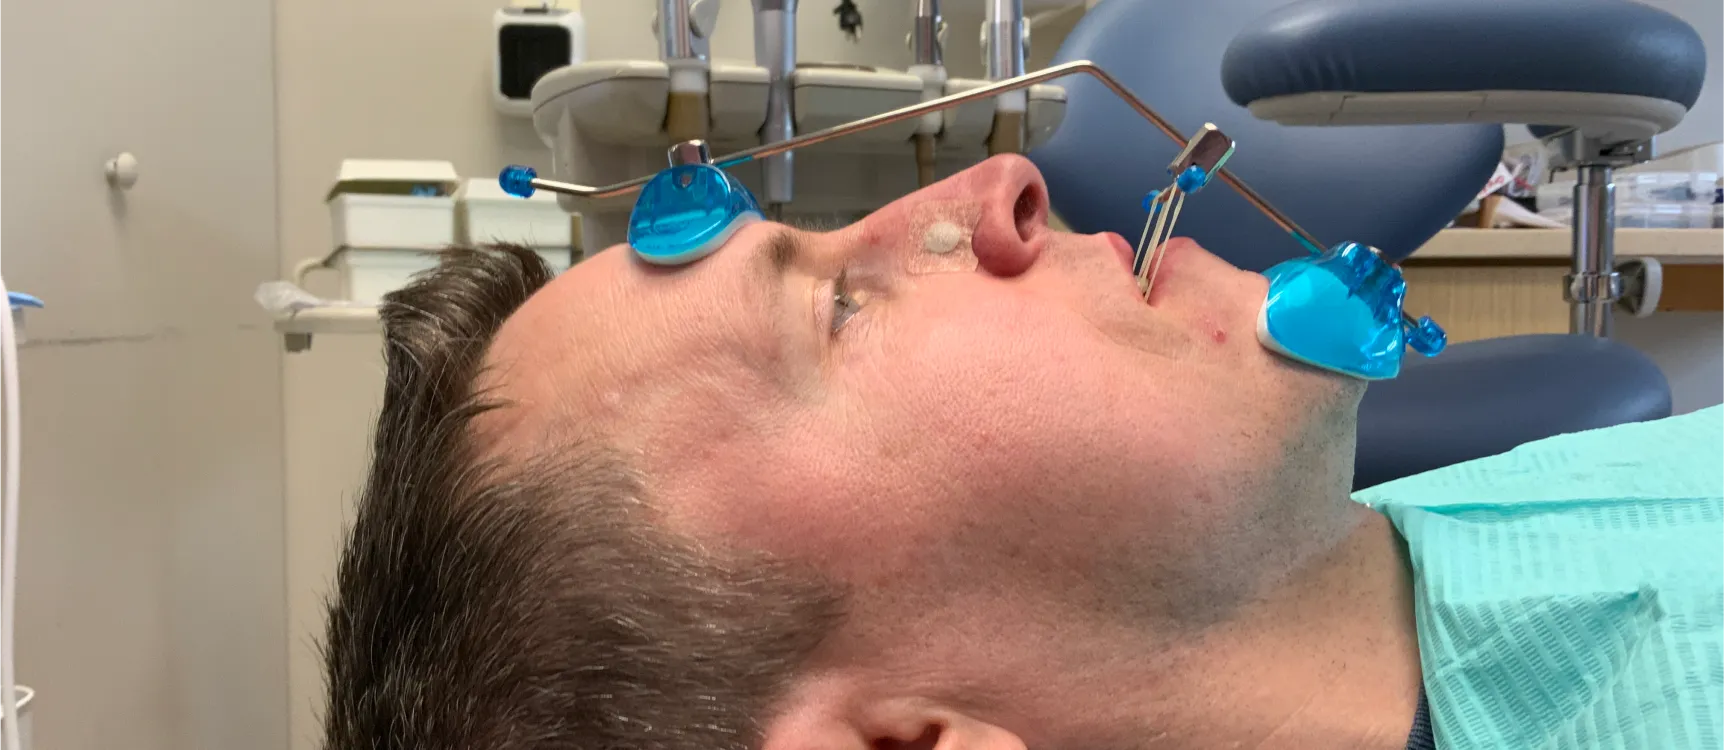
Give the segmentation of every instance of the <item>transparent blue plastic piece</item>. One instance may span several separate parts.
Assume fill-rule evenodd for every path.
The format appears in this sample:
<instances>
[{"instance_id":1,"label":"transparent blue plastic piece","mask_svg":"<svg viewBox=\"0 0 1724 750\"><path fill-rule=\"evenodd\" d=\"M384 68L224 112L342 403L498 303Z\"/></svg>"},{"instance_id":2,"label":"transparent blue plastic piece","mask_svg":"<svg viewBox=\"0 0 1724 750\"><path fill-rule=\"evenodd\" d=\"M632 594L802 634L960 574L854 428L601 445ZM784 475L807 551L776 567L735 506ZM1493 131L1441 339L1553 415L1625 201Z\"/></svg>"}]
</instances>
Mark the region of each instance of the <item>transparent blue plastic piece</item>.
<instances>
[{"instance_id":1,"label":"transparent blue plastic piece","mask_svg":"<svg viewBox=\"0 0 1724 750\"><path fill-rule=\"evenodd\" d=\"M1179 189L1186 193L1194 193L1206 186L1209 180L1209 174L1200 167L1193 165L1188 167L1176 177L1175 182Z\"/></svg>"},{"instance_id":2,"label":"transparent blue plastic piece","mask_svg":"<svg viewBox=\"0 0 1724 750\"><path fill-rule=\"evenodd\" d=\"M1411 343L1430 356L1442 350L1447 338L1440 327L1425 317L1412 329L1404 324L1402 315L1406 284L1401 272L1366 245L1342 242L1316 258L1295 259L1277 265L1264 272L1271 284L1259 318L1258 335L1263 346L1299 362L1365 380L1389 379L1398 376L1405 348Z\"/></svg>"},{"instance_id":3,"label":"transparent blue plastic piece","mask_svg":"<svg viewBox=\"0 0 1724 750\"><path fill-rule=\"evenodd\" d=\"M685 164L666 169L654 177L641 189L630 218L627 242L643 260L659 265L681 265L693 262L715 251L739 229L764 218L754 196L737 180L723 170L709 164Z\"/></svg>"},{"instance_id":4,"label":"transparent blue plastic piece","mask_svg":"<svg viewBox=\"0 0 1724 750\"><path fill-rule=\"evenodd\" d=\"M10 305L11 309L16 310L23 308L35 308L39 309L44 307L44 303L38 298L27 293L19 292L8 292Z\"/></svg>"},{"instance_id":5,"label":"transparent blue plastic piece","mask_svg":"<svg viewBox=\"0 0 1724 750\"><path fill-rule=\"evenodd\" d=\"M531 182L537 177L536 170L525 166L507 166L499 173L499 185L508 194L522 198L530 198L536 191Z\"/></svg>"},{"instance_id":6,"label":"transparent blue plastic piece","mask_svg":"<svg viewBox=\"0 0 1724 750\"><path fill-rule=\"evenodd\" d=\"M1416 327L1407 330L1408 345L1416 351L1428 357L1433 357L1442 352L1446 347L1446 332L1427 315L1418 319Z\"/></svg>"},{"instance_id":7,"label":"transparent blue plastic piece","mask_svg":"<svg viewBox=\"0 0 1724 750\"><path fill-rule=\"evenodd\" d=\"M1159 206L1156 202L1160 195L1161 190L1151 190L1144 198L1142 202L1143 210L1147 212L1153 217L1159 210Z\"/></svg>"}]
</instances>

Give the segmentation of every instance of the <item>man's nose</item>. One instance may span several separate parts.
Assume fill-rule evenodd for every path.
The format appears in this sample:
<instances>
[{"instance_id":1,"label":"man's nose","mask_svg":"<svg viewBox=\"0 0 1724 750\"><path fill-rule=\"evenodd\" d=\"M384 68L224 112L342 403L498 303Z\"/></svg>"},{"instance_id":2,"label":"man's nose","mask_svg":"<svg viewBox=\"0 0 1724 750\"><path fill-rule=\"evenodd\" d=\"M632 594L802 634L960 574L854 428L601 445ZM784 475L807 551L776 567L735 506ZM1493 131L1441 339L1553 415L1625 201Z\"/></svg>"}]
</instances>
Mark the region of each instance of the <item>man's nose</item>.
<instances>
[{"instance_id":1,"label":"man's nose","mask_svg":"<svg viewBox=\"0 0 1724 750\"><path fill-rule=\"evenodd\" d=\"M972 247L981 268L995 276L1013 276L1023 273L1034 264L1049 233L1047 225L1049 207L1045 182L1039 172L1028 159L1017 155L1001 155L989 159L953 178L969 178L964 188L980 200L981 214L972 237Z\"/></svg>"}]
</instances>

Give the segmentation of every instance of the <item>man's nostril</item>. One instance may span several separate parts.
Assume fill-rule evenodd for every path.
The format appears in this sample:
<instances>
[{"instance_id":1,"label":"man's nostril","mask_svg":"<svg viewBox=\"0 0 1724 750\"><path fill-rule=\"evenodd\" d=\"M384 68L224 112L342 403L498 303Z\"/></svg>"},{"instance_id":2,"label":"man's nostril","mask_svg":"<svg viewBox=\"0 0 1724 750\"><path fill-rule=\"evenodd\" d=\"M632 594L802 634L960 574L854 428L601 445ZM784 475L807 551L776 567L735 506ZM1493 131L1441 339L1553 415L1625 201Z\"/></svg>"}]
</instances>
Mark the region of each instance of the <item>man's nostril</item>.
<instances>
[{"instance_id":1,"label":"man's nostril","mask_svg":"<svg viewBox=\"0 0 1724 750\"><path fill-rule=\"evenodd\" d=\"M1026 242L1030 241L1039 231L1045 223L1044 212L1045 201L1041 193L1041 185L1033 183L1023 189L1015 202L1013 212L1014 223L1020 239Z\"/></svg>"}]
</instances>

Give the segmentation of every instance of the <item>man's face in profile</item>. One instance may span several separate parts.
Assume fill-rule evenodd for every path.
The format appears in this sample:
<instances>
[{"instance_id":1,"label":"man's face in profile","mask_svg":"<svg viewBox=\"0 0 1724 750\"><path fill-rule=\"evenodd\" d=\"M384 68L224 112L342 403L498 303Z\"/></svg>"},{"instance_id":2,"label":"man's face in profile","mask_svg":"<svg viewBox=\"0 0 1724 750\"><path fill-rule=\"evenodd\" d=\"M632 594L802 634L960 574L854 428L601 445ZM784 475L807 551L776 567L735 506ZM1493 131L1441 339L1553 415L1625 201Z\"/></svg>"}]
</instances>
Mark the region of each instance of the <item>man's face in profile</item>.
<instances>
[{"instance_id":1,"label":"man's face in profile","mask_svg":"<svg viewBox=\"0 0 1724 750\"><path fill-rule=\"evenodd\" d=\"M1277 563L1251 559L1256 540L1309 522L1304 505L1283 501L1334 485L1342 493L1351 474L1351 414L1362 387L1284 362L1261 348L1253 333L1267 283L1185 240L1171 242L1147 305L1130 270L1132 247L1117 235L1071 235L1048 229L1046 186L1027 159L1000 156L906 197L849 227L821 234L763 222L747 227L711 256L682 269L652 267L618 246L590 258L543 289L507 322L489 351L489 384L514 404L485 423L505 451L526 454L557 431L598 431L624 451L669 525L707 543L756 549L813 565L860 591L988 587L990 596L1076 596L1087 607L1149 609L1158 590L1207 590L1213 603L1230 599L1228 566Z\"/></svg>"}]
</instances>

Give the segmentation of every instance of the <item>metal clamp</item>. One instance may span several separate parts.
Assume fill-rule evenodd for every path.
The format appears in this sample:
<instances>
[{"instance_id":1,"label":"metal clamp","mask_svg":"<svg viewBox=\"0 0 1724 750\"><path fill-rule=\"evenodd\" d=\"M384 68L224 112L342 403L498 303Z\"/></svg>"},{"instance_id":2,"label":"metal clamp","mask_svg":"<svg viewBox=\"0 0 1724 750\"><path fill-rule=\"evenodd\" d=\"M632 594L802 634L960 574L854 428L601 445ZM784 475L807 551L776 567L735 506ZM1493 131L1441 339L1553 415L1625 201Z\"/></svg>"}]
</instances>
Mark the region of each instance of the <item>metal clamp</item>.
<instances>
[{"instance_id":1,"label":"metal clamp","mask_svg":"<svg viewBox=\"0 0 1724 750\"><path fill-rule=\"evenodd\" d=\"M1622 298L1624 285L1621 274L1614 271L1603 273L1569 273L1564 276L1564 301L1570 303L1592 303L1596 302L1613 303Z\"/></svg>"},{"instance_id":2,"label":"metal clamp","mask_svg":"<svg viewBox=\"0 0 1724 750\"><path fill-rule=\"evenodd\" d=\"M667 154L669 165L674 167L689 164L712 164L709 146L705 141L696 139L675 144L668 149Z\"/></svg>"},{"instance_id":3,"label":"metal clamp","mask_svg":"<svg viewBox=\"0 0 1724 750\"><path fill-rule=\"evenodd\" d=\"M1607 142L1595 137L1590 137L1577 128L1571 128L1541 139L1552 171L1560 171L1583 165L1594 165L1616 167L1624 167L1645 162L1655 157L1655 140L1620 142Z\"/></svg>"}]
</instances>

